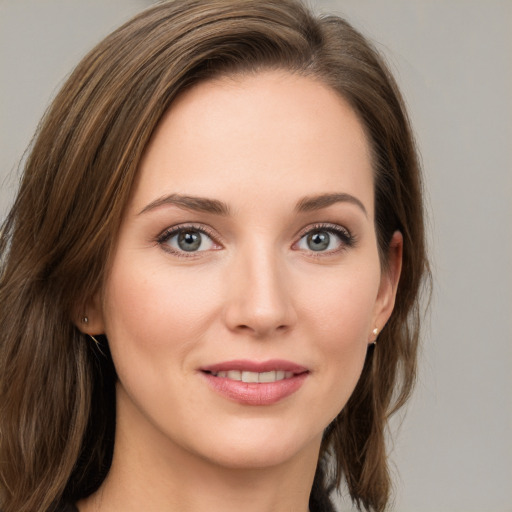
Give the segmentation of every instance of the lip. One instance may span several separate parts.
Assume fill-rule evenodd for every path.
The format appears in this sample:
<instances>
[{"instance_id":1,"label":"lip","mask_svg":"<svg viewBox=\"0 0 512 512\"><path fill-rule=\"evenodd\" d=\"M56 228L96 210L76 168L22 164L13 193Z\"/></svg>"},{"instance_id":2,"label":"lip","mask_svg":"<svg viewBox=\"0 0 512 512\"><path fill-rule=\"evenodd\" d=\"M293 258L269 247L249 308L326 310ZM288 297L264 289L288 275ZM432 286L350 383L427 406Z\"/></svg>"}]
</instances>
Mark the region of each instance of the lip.
<instances>
[{"instance_id":1,"label":"lip","mask_svg":"<svg viewBox=\"0 0 512 512\"><path fill-rule=\"evenodd\" d=\"M244 405L261 406L275 404L299 390L309 374L308 368L289 361L276 359L264 361L238 360L227 361L207 366L201 367L200 372L212 389L225 398ZM214 375L219 372L232 370L256 372L260 373L281 370L294 373L291 377L268 383L250 383L234 380L224 377L218 377Z\"/></svg>"},{"instance_id":2,"label":"lip","mask_svg":"<svg viewBox=\"0 0 512 512\"><path fill-rule=\"evenodd\" d=\"M209 372L216 373L220 371L228 371L232 370L258 372L264 372L280 370L288 371L297 374L303 373L308 371L307 367L285 360L274 359L272 360L263 361L241 360L237 360L227 361L207 366L201 367L200 370L204 372Z\"/></svg>"}]
</instances>

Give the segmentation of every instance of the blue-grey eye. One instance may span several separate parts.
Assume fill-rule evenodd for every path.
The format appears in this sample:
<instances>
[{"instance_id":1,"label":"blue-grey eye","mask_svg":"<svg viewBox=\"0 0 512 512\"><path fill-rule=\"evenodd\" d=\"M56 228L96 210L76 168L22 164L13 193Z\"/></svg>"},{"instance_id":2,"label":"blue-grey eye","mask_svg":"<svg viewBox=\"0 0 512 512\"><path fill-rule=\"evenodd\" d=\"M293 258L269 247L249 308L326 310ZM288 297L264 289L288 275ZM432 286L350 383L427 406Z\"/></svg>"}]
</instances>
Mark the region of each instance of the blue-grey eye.
<instances>
[{"instance_id":1,"label":"blue-grey eye","mask_svg":"<svg viewBox=\"0 0 512 512\"><path fill-rule=\"evenodd\" d=\"M191 252L204 251L212 249L214 244L213 240L205 233L196 229L183 229L172 235L168 239L166 243L172 248L177 251Z\"/></svg>"},{"instance_id":2,"label":"blue-grey eye","mask_svg":"<svg viewBox=\"0 0 512 512\"><path fill-rule=\"evenodd\" d=\"M304 235L298 242L298 249L316 252L322 252L335 250L339 248L343 243L341 239L341 236L332 230L324 229L316 229Z\"/></svg>"},{"instance_id":3,"label":"blue-grey eye","mask_svg":"<svg viewBox=\"0 0 512 512\"><path fill-rule=\"evenodd\" d=\"M196 251L200 248L202 241L202 237L200 233L196 232L192 232L182 232L178 234L177 243L180 249L190 252L192 251Z\"/></svg>"},{"instance_id":4,"label":"blue-grey eye","mask_svg":"<svg viewBox=\"0 0 512 512\"><path fill-rule=\"evenodd\" d=\"M324 231L322 232L314 232L307 235L307 242L308 248L314 251L323 251L328 249L331 239L330 233Z\"/></svg>"}]
</instances>

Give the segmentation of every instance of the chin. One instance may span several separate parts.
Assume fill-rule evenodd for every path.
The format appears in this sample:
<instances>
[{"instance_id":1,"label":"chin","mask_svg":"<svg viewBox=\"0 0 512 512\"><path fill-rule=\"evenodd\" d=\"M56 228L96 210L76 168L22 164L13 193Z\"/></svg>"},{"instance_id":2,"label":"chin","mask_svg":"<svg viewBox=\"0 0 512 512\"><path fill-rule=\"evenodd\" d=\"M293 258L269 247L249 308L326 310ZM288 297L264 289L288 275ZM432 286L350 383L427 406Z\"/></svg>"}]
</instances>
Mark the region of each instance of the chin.
<instances>
[{"instance_id":1,"label":"chin","mask_svg":"<svg viewBox=\"0 0 512 512\"><path fill-rule=\"evenodd\" d=\"M296 447L287 450L283 446L279 446L279 451L272 449L274 447L266 447L262 449L262 446L252 447L234 447L232 444L228 452L218 453L212 453L208 460L216 465L227 469L246 470L254 470L282 466L293 461L298 454Z\"/></svg>"},{"instance_id":2,"label":"chin","mask_svg":"<svg viewBox=\"0 0 512 512\"><path fill-rule=\"evenodd\" d=\"M308 454L317 459L322 437L322 432L315 435L295 435L284 428L280 428L279 431L264 431L256 427L252 429L242 429L238 434L232 429L229 438L219 439L212 435L209 439L208 446L204 446L198 450L209 460L215 464L230 469L259 469L284 465L296 459L303 460Z\"/></svg>"}]
</instances>

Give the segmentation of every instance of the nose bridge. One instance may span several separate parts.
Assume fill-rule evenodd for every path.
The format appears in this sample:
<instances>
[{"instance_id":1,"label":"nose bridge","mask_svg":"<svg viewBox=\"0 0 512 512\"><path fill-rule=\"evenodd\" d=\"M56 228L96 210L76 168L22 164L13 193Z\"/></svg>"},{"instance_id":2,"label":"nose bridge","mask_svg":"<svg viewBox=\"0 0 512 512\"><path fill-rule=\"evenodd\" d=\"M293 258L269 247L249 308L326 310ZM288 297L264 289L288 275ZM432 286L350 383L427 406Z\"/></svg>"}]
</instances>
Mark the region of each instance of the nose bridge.
<instances>
[{"instance_id":1,"label":"nose bridge","mask_svg":"<svg viewBox=\"0 0 512 512\"><path fill-rule=\"evenodd\" d=\"M295 315L284 263L275 245L270 243L260 243L255 246L251 244L237 254L229 281L228 303L226 316L230 328L240 330L248 331L254 335L263 336L290 328L295 321Z\"/></svg>"}]
</instances>

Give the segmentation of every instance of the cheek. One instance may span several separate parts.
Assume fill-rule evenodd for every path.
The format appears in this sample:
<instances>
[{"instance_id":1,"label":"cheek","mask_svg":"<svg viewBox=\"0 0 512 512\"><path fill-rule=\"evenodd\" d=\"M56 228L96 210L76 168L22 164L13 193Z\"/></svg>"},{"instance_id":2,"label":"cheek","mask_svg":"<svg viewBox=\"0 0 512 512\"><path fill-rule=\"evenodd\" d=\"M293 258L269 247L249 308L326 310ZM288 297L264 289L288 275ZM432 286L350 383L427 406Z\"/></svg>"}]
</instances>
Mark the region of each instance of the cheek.
<instances>
[{"instance_id":1,"label":"cheek","mask_svg":"<svg viewBox=\"0 0 512 512\"><path fill-rule=\"evenodd\" d=\"M315 293L310 294L309 299L303 308L303 318L308 318L309 338L315 340L315 344L322 355L318 362L317 373L326 378L322 382L329 398L318 403L318 407L331 421L345 405L353 391L360 376L366 356L370 333L373 326L373 316L380 278L380 274L370 267L353 269L349 272L340 272L340 276L327 279L316 279Z\"/></svg>"},{"instance_id":2,"label":"cheek","mask_svg":"<svg viewBox=\"0 0 512 512\"><path fill-rule=\"evenodd\" d=\"M136 265L134 258L130 261L117 260L106 287L104 304L105 328L114 356L121 346L124 351L135 351L137 357L161 359L164 354L171 352L175 358L179 358L180 353L199 340L217 311L219 286L214 282L216 277L210 274L192 273L182 269L174 270L164 264L154 264L149 272L147 262L143 265Z\"/></svg>"},{"instance_id":3,"label":"cheek","mask_svg":"<svg viewBox=\"0 0 512 512\"><path fill-rule=\"evenodd\" d=\"M349 269L342 269L329 275L321 276L317 275L310 283L306 283L309 293L303 290L296 295L303 297L302 309L305 315L311 319L310 324L319 336L335 350L354 343L361 343L366 346L373 321L376 302L380 280L380 275L373 265L361 266Z\"/></svg>"}]
</instances>

